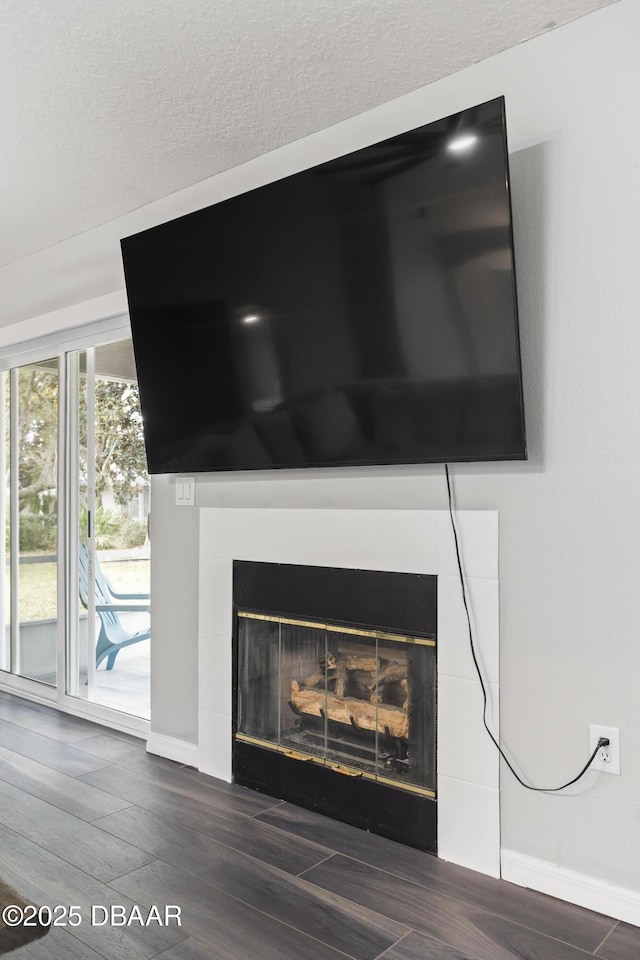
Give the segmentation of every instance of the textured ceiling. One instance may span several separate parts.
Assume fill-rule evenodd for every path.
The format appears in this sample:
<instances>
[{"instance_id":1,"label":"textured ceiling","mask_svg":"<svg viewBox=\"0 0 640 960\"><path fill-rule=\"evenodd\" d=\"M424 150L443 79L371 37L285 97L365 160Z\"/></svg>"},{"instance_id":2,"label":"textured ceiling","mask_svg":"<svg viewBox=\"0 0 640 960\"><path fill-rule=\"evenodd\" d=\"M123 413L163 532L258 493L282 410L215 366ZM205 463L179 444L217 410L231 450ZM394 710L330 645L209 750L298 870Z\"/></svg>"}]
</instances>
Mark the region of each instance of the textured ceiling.
<instances>
[{"instance_id":1,"label":"textured ceiling","mask_svg":"<svg viewBox=\"0 0 640 960\"><path fill-rule=\"evenodd\" d=\"M158 198L423 85L608 4L611 0L252 0L115 0L103 4L84 0L3 0L0 9L0 266L124 214Z\"/></svg>"}]
</instances>

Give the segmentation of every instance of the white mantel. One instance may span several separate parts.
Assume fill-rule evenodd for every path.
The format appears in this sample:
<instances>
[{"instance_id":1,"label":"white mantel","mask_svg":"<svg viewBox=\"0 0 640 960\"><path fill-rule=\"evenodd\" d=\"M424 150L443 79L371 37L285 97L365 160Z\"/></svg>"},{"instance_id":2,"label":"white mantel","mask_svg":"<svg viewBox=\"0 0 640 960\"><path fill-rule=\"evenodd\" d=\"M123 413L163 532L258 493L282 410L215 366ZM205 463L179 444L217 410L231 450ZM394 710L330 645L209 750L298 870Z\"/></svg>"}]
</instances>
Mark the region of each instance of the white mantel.
<instances>
[{"instance_id":1,"label":"white mantel","mask_svg":"<svg viewBox=\"0 0 640 960\"><path fill-rule=\"evenodd\" d=\"M300 509L208 508L200 510L199 587L199 726L198 767L203 772L230 782L232 749L232 560L255 561L431 574L438 575L438 628L437 639L438 675L438 856L495 877L500 876L499 765L497 754L482 725L482 694L471 657L449 515L446 511ZM499 691L498 562L498 514L493 511L467 511L456 514L475 635L490 702L489 721L497 734Z\"/></svg>"}]
</instances>

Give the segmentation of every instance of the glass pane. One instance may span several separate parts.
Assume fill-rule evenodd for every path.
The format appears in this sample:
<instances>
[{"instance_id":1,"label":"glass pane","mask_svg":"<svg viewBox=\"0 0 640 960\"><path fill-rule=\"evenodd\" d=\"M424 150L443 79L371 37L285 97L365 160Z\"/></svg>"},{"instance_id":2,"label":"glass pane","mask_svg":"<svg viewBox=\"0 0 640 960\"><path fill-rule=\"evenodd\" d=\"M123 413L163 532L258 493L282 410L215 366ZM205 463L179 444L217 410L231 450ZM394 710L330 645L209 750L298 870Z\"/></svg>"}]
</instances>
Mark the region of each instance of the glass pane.
<instances>
[{"instance_id":1,"label":"glass pane","mask_svg":"<svg viewBox=\"0 0 640 960\"><path fill-rule=\"evenodd\" d=\"M379 659L377 655L377 639L338 632L329 632L328 637L329 661L328 726L327 761L330 765L375 774L378 749L379 713L375 692L379 669Z\"/></svg>"},{"instance_id":2,"label":"glass pane","mask_svg":"<svg viewBox=\"0 0 640 960\"><path fill-rule=\"evenodd\" d=\"M75 537L70 543L72 571L72 584L79 583L79 590L71 589L69 594L70 612L69 620L71 628L68 643L69 675L70 679L68 694L86 699L94 699L94 690L89 687L88 665L89 659L88 651L96 646L88 617L89 597L93 590L92 572L89 568L87 549L88 517L88 441L87 418L88 413L87 352L81 351L70 356L68 381L69 387L69 419L68 428L69 462L76 465L77 475L71 478L70 502L72 515L76 514Z\"/></svg>"},{"instance_id":3,"label":"glass pane","mask_svg":"<svg viewBox=\"0 0 640 960\"><path fill-rule=\"evenodd\" d=\"M70 692L118 710L148 719L150 700L150 561L147 522L149 507L149 484L132 342L128 339L95 347L77 355L77 403L74 428L77 448L78 574L80 605L78 609L77 629L76 688ZM89 596L95 596L96 612L93 624L88 622Z\"/></svg>"},{"instance_id":4,"label":"glass pane","mask_svg":"<svg viewBox=\"0 0 640 960\"><path fill-rule=\"evenodd\" d=\"M327 653L327 641L326 632L322 627L306 626L295 624L283 624L281 650L281 743L295 752L302 752L325 759L327 746L327 702L329 678L331 666Z\"/></svg>"},{"instance_id":5,"label":"glass pane","mask_svg":"<svg viewBox=\"0 0 640 960\"><path fill-rule=\"evenodd\" d=\"M435 790L435 647L418 644L386 643L382 641L379 646L380 670L376 691L381 713L378 772L381 777L404 784ZM391 729L393 736L389 736L389 717L393 717L401 709L403 719L397 730Z\"/></svg>"},{"instance_id":6,"label":"glass pane","mask_svg":"<svg viewBox=\"0 0 640 960\"><path fill-rule=\"evenodd\" d=\"M10 634L11 614L11 577L10 558L11 554L10 535L10 481L9 477L10 453L10 379L8 371L1 371L0 376L0 528L2 532L0 539L0 569L3 573L0 577L0 614L2 626L0 632L0 670L11 671L11 638Z\"/></svg>"},{"instance_id":7,"label":"glass pane","mask_svg":"<svg viewBox=\"0 0 640 960\"><path fill-rule=\"evenodd\" d=\"M12 670L19 675L53 685L57 682L58 575L57 570L58 504L57 474L58 460L58 396L59 384L58 359L53 359L19 368L13 380L12 401L14 408L12 428L17 434L13 443L10 470L17 472L18 526L19 561L17 583L12 585L17 592L18 626L12 661Z\"/></svg>"},{"instance_id":8,"label":"glass pane","mask_svg":"<svg viewBox=\"0 0 640 960\"><path fill-rule=\"evenodd\" d=\"M279 743L280 673L279 664L280 624L269 621L257 621L240 616L239 623L238 669L238 699L237 732L248 737L275 744Z\"/></svg>"}]
</instances>

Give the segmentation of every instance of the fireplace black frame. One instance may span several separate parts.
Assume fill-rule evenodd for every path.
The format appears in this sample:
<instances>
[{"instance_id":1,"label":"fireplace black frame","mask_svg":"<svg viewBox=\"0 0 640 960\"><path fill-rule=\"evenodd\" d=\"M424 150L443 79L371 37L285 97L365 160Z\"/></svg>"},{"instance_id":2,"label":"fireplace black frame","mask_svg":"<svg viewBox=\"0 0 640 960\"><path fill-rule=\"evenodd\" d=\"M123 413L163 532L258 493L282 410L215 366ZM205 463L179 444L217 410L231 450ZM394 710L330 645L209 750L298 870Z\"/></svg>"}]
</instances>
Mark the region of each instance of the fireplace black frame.
<instances>
[{"instance_id":1,"label":"fireplace black frame","mask_svg":"<svg viewBox=\"0 0 640 960\"><path fill-rule=\"evenodd\" d=\"M437 639L437 576L430 575L237 561L233 565L234 626L233 631L233 709L232 734L233 780L237 783L431 853L437 853L437 802L435 798L375 781L347 776L320 764L300 761L265 745L257 745L237 738L238 692L238 610L282 617L304 617L331 623L400 632L408 637Z\"/></svg>"}]
</instances>

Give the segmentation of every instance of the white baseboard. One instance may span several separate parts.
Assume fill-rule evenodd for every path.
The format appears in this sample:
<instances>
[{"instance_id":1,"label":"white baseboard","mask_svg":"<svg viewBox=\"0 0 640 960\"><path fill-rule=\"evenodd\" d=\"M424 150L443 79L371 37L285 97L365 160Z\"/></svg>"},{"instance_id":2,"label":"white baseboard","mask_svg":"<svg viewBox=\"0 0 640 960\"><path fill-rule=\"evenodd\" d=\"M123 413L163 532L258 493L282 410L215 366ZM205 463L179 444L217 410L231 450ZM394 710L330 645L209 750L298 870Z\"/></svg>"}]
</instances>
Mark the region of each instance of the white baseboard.
<instances>
[{"instance_id":1,"label":"white baseboard","mask_svg":"<svg viewBox=\"0 0 640 960\"><path fill-rule=\"evenodd\" d=\"M502 878L515 884L535 890L635 925L640 926L640 892L616 886L575 871L513 851L502 850Z\"/></svg>"},{"instance_id":2,"label":"white baseboard","mask_svg":"<svg viewBox=\"0 0 640 960\"><path fill-rule=\"evenodd\" d=\"M199 750L196 744L156 733L150 732L148 736L146 747L147 752L190 766L198 768L199 762Z\"/></svg>"}]
</instances>

